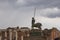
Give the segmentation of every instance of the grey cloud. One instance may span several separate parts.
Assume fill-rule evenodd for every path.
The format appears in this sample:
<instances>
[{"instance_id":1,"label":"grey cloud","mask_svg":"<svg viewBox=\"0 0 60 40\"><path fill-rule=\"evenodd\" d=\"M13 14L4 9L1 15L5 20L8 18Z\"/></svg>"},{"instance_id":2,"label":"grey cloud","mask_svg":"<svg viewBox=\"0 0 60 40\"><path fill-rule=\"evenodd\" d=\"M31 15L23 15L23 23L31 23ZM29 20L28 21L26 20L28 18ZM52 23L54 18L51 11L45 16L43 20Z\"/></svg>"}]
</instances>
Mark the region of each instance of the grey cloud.
<instances>
[{"instance_id":1,"label":"grey cloud","mask_svg":"<svg viewBox=\"0 0 60 40\"><path fill-rule=\"evenodd\" d=\"M60 9L58 8L45 8L47 9L40 10L40 15L46 17L53 18L60 17Z\"/></svg>"},{"instance_id":2,"label":"grey cloud","mask_svg":"<svg viewBox=\"0 0 60 40\"><path fill-rule=\"evenodd\" d=\"M20 7L31 7L32 6L32 7L41 7L42 8L43 7L43 8L47 8L47 7L57 7L60 8L60 5L59 4L60 4L60 0L0 0L1 3L4 3L5 5L9 5L10 7L13 7L13 8L20 8ZM19 2L19 1L21 1ZM4 3L4 2L6 2ZM6 4L5 3L6 3ZM1 5L1 4L0 4Z\"/></svg>"},{"instance_id":3,"label":"grey cloud","mask_svg":"<svg viewBox=\"0 0 60 40\"><path fill-rule=\"evenodd\" d=\"M60 7L59 3L60 5L60 0L22 0L25 2L23 3L22 1L22 4L25 4L23 5L20 4L20 6L32 6L36 7L34 6L43 7Z\"/></svg>"},{"instance_id":4,"label":"grey cloud","mask_svg":"<svg viewBox=\"0 0 60 40\"><path fill-rule=\"evenodd\" d=\"M5 10L16 9L14 8L16 5L16 0L0 0L0 8L1 10Z\"/></svg>"},{"instance_id":5,"label":"grey cloud","mask_svg":"<svg viewBox=\"0 0 60 40\"><path fill-rule=\"evenodd\" d=\"M53 18L60 17L60 13L53 13L55 14L51 13L47 13L49 14L45 15L46 17Z\"/></svg>"},{"instance_id":6,"label":"grey cloud","mask_svg":"<svg viewBox=\"0 0 60 40\"><path fill-rule=\"evenodd\" d=\"M60 0L0 0L1 3L4 3L5 5L8 5L8 7L12 7L16 9L16 8L21 8L21 7L40 7L40 8L57 7L60 8L60 5L59 5L60 4ZM4 3L4 2L6 2ZM19 1L20 1L20 2ZM6 3L6 4L5 3ZM0 4L1 5L1 4Z\"/></svg>"}]
</instances>

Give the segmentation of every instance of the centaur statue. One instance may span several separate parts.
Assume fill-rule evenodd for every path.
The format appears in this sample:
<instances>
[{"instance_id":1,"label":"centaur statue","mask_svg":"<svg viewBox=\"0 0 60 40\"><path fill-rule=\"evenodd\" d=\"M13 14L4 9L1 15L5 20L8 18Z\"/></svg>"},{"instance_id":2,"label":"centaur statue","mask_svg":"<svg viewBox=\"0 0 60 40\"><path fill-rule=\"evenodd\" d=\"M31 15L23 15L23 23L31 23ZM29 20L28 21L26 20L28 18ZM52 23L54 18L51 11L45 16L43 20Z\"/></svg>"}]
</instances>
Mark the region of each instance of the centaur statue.
<instances>
[{"instance_id":1,"label":"centaur statue","mask_svg":"<svg viewBox=\"0 0 60 40\"><path fill-rule=\"evenodd\" d=\"M33 16L32 19L32 29L35 27L39 28L40 30L42 25L41 23L35 23L35 20Z\"/></svg>"}]
</instances>

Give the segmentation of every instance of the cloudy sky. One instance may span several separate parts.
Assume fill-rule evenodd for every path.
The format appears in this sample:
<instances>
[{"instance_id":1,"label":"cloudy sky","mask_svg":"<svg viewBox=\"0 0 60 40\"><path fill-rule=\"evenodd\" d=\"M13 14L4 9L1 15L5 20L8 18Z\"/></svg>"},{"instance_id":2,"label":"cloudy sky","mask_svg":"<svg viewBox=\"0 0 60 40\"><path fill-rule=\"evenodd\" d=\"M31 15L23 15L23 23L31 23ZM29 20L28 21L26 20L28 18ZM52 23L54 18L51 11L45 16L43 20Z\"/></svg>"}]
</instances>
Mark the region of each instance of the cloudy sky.
<instances>
[{"instance_id":1,"label":"cloudy sky","mask_svg":"<svg viewBox=\"0 0 60 40\"><path fill-rule=\"evenodd\" d=\"M34 8L36 8L36 13L35 18L36 22L38 22L42 23L43 27L42 25L43 30L45 28L49 28L49 29L53 27L55 27L59 29L60 27L60 0L0 0L0 28L14 27L18 26L22 27L25 26L23 27L27 27L31 28L31 18L33 17L34 13Z\"/></svg>"}]
</instances>

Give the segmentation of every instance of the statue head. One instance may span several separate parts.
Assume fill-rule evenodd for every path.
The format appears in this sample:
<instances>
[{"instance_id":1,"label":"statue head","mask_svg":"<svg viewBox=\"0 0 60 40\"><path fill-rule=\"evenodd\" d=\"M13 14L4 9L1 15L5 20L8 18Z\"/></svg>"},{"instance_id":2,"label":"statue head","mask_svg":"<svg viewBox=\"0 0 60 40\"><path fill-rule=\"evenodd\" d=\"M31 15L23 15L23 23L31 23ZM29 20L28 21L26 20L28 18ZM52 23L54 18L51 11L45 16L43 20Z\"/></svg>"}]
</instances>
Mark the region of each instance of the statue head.
<instances>
[{"instance_id":1,"label":"statue head","mask_svg":"<svg viewBox=\"0 0 60 40\"><path fill-rule=\"evenodd\" d=\"M32 19L33 20L35 20L33 16Z\"/></svg>"}]
</instances>

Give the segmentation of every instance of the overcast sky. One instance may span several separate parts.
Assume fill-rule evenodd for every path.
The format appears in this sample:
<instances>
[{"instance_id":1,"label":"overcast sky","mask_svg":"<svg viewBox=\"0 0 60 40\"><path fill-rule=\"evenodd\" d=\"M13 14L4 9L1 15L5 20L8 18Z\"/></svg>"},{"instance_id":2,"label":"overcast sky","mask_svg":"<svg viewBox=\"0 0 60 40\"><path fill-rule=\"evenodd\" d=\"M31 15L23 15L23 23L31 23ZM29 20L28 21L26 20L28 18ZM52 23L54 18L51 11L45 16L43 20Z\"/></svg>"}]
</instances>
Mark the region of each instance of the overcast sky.
<instances>
[{"instance_id":1,"label":"overcast sky","mask_svg":"<svg viewBox=\"0 0 60 40\"><path fill-rule=\"evenodd\" d=\"M31 28L31 19L33 16L34 12L34 8L36 8L36 13L35 18L36 22L38 22L42 23L43 27L42 25L43 30L45 28L49 28L49 29L53 27L55 27L59 29L60 27L60 0L0 0L0 28L14 27L18 26L22 27L25 26L23 27L27 27Z\"/></svg>"}]
</instances>

